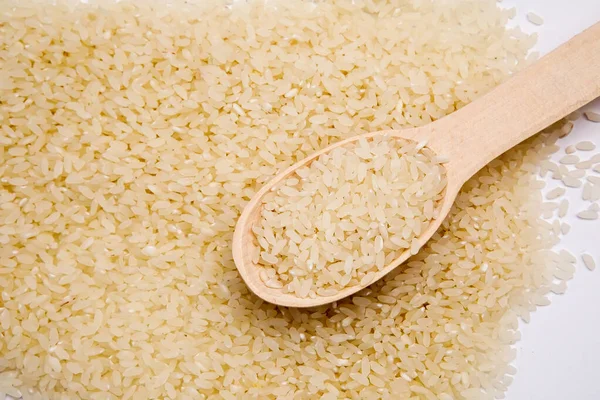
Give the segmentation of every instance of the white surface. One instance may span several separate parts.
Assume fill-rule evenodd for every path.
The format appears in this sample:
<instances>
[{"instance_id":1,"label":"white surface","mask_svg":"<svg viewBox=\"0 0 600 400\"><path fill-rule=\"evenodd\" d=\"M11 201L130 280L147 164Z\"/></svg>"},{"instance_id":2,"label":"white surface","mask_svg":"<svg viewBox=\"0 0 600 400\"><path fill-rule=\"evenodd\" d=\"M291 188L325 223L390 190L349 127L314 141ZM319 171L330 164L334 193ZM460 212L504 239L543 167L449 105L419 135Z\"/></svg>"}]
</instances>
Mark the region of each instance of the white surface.
<instances>
[{"instance_id":1,"label":"white surface","mask_svg":"<svg viewBox=\"0 0 600 400\"><path fill-rule=\"evenodd\" d=\"M531 315L531 323L521 325L522 340L517 345L517 359L515 365L518 371L506 396L506 400L600 400L600 336L598 332L600 328L600 313L597 308L600 303L600 220L592 221L583 221L575 217L576 213L588 207L590 203L581 200L581 189L570 189L566 195L570 202L568 217L564 219L571 225L571 230L560 242L558 249L566 249L578 258L577 271L573 280L569 282L567 292L563 295L551 297L552 305L539 309ZM560 142L561 147L584 140L593 141L600 149L600 124L581 120L577 120L572 134ZM584 251L593 256L598 266L596 271L588 271L579 257ZM585 107L600 112L600 100ZM556 180L548 184L549 189L557 186Z\"/></svg>"},{"instance_id":2,"label":"white surface","mask_svg":"<svg viewBox=\"0 0 600 400\"><path fill-rule=\"evenodd\" d=\"M588 271L579 260L575 277L569 284L565 295L551 297L552 304L533 313L529 324L521 324L522 339L517 345L517 374L506 396L506 400L596 400L600 399L600 319L598 308L600 304L600 221L580 221L573 215L590 205L581 200L581 189L574 189L566 192L571 204L567 220L572 226L571 231L561 242L559 248L565 248L577 256L583 252L593 255L599 268L593 272ZM505 0L500 4L504 7L516 7L518 15L516 22L527 32L539 32L537 50L544 54L596 22L600 21L600 0ZM583 140L593 141L600 150L600 125L578 120L571 135L559 143L562 147ZM526 21L525 14L532 11L544 18L545 23L538 27ZM600 112L600 100L585 107ZM549 181L549 188L556 187L556 181Z\"/></svg>"}]
</instances>

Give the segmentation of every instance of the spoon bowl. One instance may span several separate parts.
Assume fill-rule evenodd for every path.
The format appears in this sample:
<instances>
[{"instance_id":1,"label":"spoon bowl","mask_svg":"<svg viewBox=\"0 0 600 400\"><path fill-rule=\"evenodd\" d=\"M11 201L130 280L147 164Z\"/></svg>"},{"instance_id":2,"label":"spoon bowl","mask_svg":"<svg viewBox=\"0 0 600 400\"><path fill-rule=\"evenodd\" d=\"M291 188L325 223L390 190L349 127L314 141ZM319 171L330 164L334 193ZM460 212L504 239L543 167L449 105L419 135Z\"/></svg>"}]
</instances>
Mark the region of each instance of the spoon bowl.
<instances>
[{"instance_id":1,"label":"spoon bowl","mask_svg":"<svg viewBox=\"0 0 600 400\"><path fill-rule=\"evenodd\" d=\"M245 207L237 223L233 237L232 250L235 263L243 279L252 291L266 301L283 306L296 307L313 307L333 302L356 293L386 275L408 259L411 254L407 249L377 273L369 284L344 287L333 296L310 298L302 298L265 285L259 275L260 267L251 260L257 246L252 228L259 220L265 195L298 169L307 166L318 157L362 138L369 139L379 135L418 142L426 141L426 146L435 153L448 159L445 164L447 184L443 198L437 206L437 216L417 239L421 247L432 237L450 211L462 185L491 160L587 103L600 96L600 23L596 23L532 65L470 104L437 121L420 127L401 130L389 130L366 133L340 141L325 148L296 163L278 174L260 189Z\"/></svg>"},{"instance_id":2,"label":"spoon bowl","mask_svg":"<svg viewBox=\"0 0 600 400\"><path fill-rule=\"evenodd\" d=\"M295 307L309 307L333 302L351 295L365 288L361 286L350 286L340 289L335 295L313 299L296 297L293 293L284 293L279 289L267 287L259 276L260 268L251 260L257 245L256 240L245 240L254 237L252 229L258 222L261 216L263 197L282 181L294 173L297 169L309 165L312 161L338 147L357 141L361 138L370 139L379 135L412 141L423 140L423 138L432 136L432 124L423 127L400 130L390 130L373 132L349 138L331 145L303 159L281 172L263 186L246 206L236 225L233 241L235 245L233 249L234 260L246 283L252 291L268 302L284 306ZM464 181L457 174L447 175L447 184L443 199L437 206L438 214L444 216L448 214ZM410 250L405 250L391 263L386 265L384 269L377 271L373 282L377 281L408 259L411 255ZM417 239L421 248L435 232L443 222L443 218L436 218ZM439 155L443 146L443 142L434 140L426 146ZM447 171L454 170L452 160L445 164ZM316 303L307 300L324 300ZM244 266L242 273L240 265Z\"/></svg>"}]
</instances>

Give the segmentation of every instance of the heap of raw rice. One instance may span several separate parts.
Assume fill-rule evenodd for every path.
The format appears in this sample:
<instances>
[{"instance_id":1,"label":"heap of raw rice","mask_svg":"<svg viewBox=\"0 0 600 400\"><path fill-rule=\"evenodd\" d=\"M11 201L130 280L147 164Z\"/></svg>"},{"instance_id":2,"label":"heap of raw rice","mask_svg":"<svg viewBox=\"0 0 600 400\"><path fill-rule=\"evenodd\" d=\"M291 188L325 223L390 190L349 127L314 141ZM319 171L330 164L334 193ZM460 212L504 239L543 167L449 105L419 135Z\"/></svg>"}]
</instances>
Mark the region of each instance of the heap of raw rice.
<instances>
[{"instance_id":1,"label":"heap of raw rice","mask_svg":"<svg viewBox=\"0 0 600 400\"><path fill-rule=\"evenodd\" d=\"M518 314L527 317L550 289L565 290L552 282L552 275L570 262L548 251L556 235L540 218L542 200L534 174L554 138L544 135L513 150L484 168L459 194L456 206L438 234L407 266L359 294L326 307L309 310L278 308L251 295L234 267L230 245L235 222L244 205L265 181L293 162L344 137L368 131L422 125L450 113L498 84L522 65L533 38L505 28L510 12L498 10L495 0L290 1L202 2L201 6L173 0L170 6L151 1L80 3L69 1L7 0L0 3L0 347L0 392L26 398L147 399L323 399L471 399L501 396L511 379Z\"/></svg>"}]
</instances>

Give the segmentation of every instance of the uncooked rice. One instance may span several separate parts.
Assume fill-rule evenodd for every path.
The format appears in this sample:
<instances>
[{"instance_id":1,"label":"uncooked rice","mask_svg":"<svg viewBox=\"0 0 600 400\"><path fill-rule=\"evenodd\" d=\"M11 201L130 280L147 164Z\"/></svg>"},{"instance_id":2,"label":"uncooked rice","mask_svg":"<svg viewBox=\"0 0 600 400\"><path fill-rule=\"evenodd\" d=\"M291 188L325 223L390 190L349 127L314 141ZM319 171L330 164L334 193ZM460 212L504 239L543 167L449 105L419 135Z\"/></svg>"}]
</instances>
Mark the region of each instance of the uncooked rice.
<instances>
[{"instance_id":1,"label":"uncooked rice","mask_svg":"<svg viewBox=\"0 0 600 400\"><path fill-rule=\"evenodd\" d=\"M576 149L582 151L591 151L595 149L596 147L594 143L590 141L583 141L576 144Z\"/></svg>"},{"instance_id":2,"label":"uncooked rice","mask_svg":"<svg viewBox=\"0 0 600 400\"><path fill-rule=\"evenodd\" d=\"M582 254L582 259L586 268L587 268L591 271L592 271L596 268L596 264L595 261L592 256L586 253Z\"/></svg>"},{"instance_id":3,"label":"uncooked rice","mask_svg":"<svg viewBox=\"0 0 600 400\"><path fill-rule=\"evenodd\" d=\"M493 0L329 2L270 1L225 3L204 1L202 6L171 0L172 7L153 1L87 4L60 1L6 0L0 3L0 173L0 392L26 398L147 399L460 399L501 397L512 380L519 316L526 321L550 291L563 292L567 284L553 282L553 275L573 276L550 249L558 238L540 218L541 192L535 188L537 165L549 156L562 127L538 136L494 160L464 186L449 217L431 241L403 267L357 295L326 307L304 310L275 307L251 295L235 268L230 247L235 221L253 194L282 168L338 140L369 131L425 125L474 100L523 66L534 38L504 27L513 11L500 11Z\"/></svg>"},{"instance_id":4,"label":"uncooked rice","mask_svg":"<svg viewBox=\"0 0 600 400\"><path fill-rule=\"evenodd\" d=\"M573 154L572 154L562 157L559 161L560 163L566 165L572 165L576 164L580 161L579 157Z\"/></svg>"},{"instance_id":5,"label":"uncooked rice","mask_svg":"<svg viewBox=\"0 0 600 400\"><path fill-rule=\"evenodd\" d=\"M569 205L569 201L566 199L562 199L559 205L558 212L558 216L561 218L565 217L567 213Z\"/></svg>"},{"instance_id":6,"label":"uncooked rice","mask_svg":"<svg viewBox=\"0 0 600 400\"><path fill-rule=\"evenodd\" d=\"M588 201L586 200L590 200L591 196L592 196L593 186L589 183L584 183L583 186L582 195L582 199Z\"/></svg>"},{"instance_id":7,"label":"uncooked rice","mask_svg":"<svg viewBox=\"0 0 600 400\"><path fill-rule=\"evenodd\" d=\"M260 270L259 274L264 284L301 298L332 297L345 287L363 286L372 283L376 273L406 252L410 255L416 254L421 247L419 237L438 216L440 201L443 197L446 184L444 168L433 151L416 142L380 135L370 140L362 138L323 154L288 177L262 199L261 215L253 229L255 236L256 262Z\"/></svg>"},{"instance_id":8,"label":"uncooked rice","mask_svg":"<svg viewBox=\"0 0 600 400\"><path fill-rule=\"evenodd\" d=\"M599 185L595 184L597 185L592 185L588 200L591 201L596 201L600 200L600 185Z\"/></svg>"},{"instance_id":9,"label":"uncooked rice","mask_svg":"<svg viewBox=\"0 0 600 400\"><path fill-rule=\"evenodd\" d=\"M561 129L561 134L560 132L559 138L562 138L570 134L574 126L574 125L571 121L567 121L563 126Z\"/></svg>"},{"instance_id":10,"label":"uncooked rice","mask_svg":"<svg viewBox=\"0 0 600 400\"><path fill-rule=\"evenodd\" d=\"M589 210L580 211L580 212L576 214L578 218L586 220L596 220L598 217L598 212L594 210L591 210L587 209Z\"/></svg>"},{"instance_id":11,"label":"uncooked rice","mask_svg":"<svg viewBox=\"0 0 600 400\"><path fill-rule=\"evenodd\" d=\"M594 164L592 160L589 160L585 161L579 162L575 165L577 169L582 169L586 170L592 167L593 165Z\"/></svg>"},{"instance_id":12,"label":"uncooked rice","mask_svg":"<svg viewBox=\"0 0 600 400\"><path fill-rule=\"evenodd\" d=\"M595 185L600 185L600 176L587 176L586 179L590 182Z\"/></svg>"},{"instance_id":13,"label":"uncooked rice","mask_svg":"<svg viewBox=\"0 0 600 400\"><path fill-rule=\"evenodd\" d=\"M585 111L584 114L587 120L591 121L592 122L600 122L600 113L595 112L591 111Z\"/></svg>"},{"instance_id":14,"label":"uncooked rice","mask_svg":"<svg viewBox=\"0 0 600 400\"><path fill-rule=\"evenodd\" d=\"M567 175L562 177L562 181L564 185L568 187L575 188L581 187L582 183L581 180L576 177L569 175Z\"/></svg>"},{"instance_id":15,"label":"uncooked rice","mask_svg":"<svg viewBox=\"0 0 600 400\"><path fill-rule=\"evenodd\" d=\"M554 163L548 160L544 160L540 162L540 167L539 176L543 178L545 178L547 174L550 170L553 174L558 170L558 166Z\"/></svg>"},{"instance_id":16,"label":"uncooked rice","mask_svg":"<svg viewBox=\"0 0 600 400\"><path fill-rule=\"evenodd\" d=\"M586 173L586 171L584 170L570 170L565 174L572 178L579 179L585 177Z\"/></svg>"},{"instance_id":17,"label":"uncooked rice","mask_svg":"<svg viewBox=\"0 0 600 400\"><path fill-rule=\"evenodd\" d=\"M543 25L544 21L542 17L532 12L528 12L526 16L528 21L535 25L539 25L537 26Z\"/></svg>"},{"instance_id":18,"label":"uncooked rice","mask_svg":"<svg viewBox=\"0 0 600 400\"><path fill-rule=\"evenodd\" d=\"M566 193L566 190L560 186L549 191L546 195L546 199L551 200L557 199L558 198L562 196Z\"/></svg>"}]
</instances>

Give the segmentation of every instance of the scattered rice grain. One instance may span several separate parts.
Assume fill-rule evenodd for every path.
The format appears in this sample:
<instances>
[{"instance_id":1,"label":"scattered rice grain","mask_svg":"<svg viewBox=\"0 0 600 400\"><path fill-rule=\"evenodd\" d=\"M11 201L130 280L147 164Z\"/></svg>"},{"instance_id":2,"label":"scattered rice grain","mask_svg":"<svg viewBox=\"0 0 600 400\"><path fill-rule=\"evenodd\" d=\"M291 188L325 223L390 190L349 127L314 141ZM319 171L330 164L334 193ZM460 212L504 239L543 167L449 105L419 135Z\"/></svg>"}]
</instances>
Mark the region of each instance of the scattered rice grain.
<instances>
[{"instance_id":1,"label":"scattered rice grain","mask_svg":"<svg viewBox=\"0 0 600 400\"><path fill-rule=\"evenodd\" d=\"M578 218L586 220L596 220L598 217L598 212L593 210L585 210L576 214Z\"/></svg>"},{"instance_id":2,"label":"scattered rice grain","mask_svg":"<svg viewBox=\"0 0 600 400\"><path fill-rule=\"evenodd\" d=\"M559 138L562 138L570 134L572 131L574 125L571 121L567 121L561 128Z\"/></svg>"},{"instance_id":3,"label":"scattered rice grain","mask_svg":"<svg viewBox=\"0 0 600 400\"><path fill-rule=\"evenodd\" d=\"M586 179L590 182L595 185L600 185L600 176L587 176Z\"/></svg>"},{"instance_id":4,"label":"scattered rice grain","mask_svg":"<svg viewBox=\"0 0 600 400\"><path fill-rule=\"evenodd\" d=\"M558 212L558 216L561 218L565 217L567 213L569 205L569 201L566 199L562 199L559 205Z\"/></svg>"},{"instance_id":5,"label":"scattered rice grain","mask_svg":"<svg viewBox=\"0 0 600 400\"><path fill-rule=\"evenodd\" d=\"M543 25L544 21L543 18L536 14L532 12L528 12L526 16L528 21L537 26Z\"/></svg>"},{"instance_id":6,"label":"scattered rice grain","mask_svg":"<svg viewBox=\"0 0 600 400\"><path fill-rule=\"evenodd\" d=\"M559 161L562 164L566 165L570 165L577 164L580 160L578 156L571 154L572 155L567 155L562 157Z\"/></svg>"},{"instance_id":7,"label":"scattered rice grain","mask_svg":"<svg viewBox=\"0 0 600 400\"><path fill-rule=\"evenodd\" d=\"M595 149L596 147L594 143L589 141L583 141L576 144L576 149L582 151L591 151Z\"/></svg>"},{"instance_id":8,"label":"scattered rice grain","mask_svg":"<svg viewBox=\"0 0 600 400\"><path fill-rule=\"evenodd\" d=\"M565 148L565 153L570 155L571 154L575 153L577 150L574 145L570 145Z\"/></svg>"},{"instance_id":9,"label":"scattered rice grain","mask_svg":"<svg viewBox=\"0 0 600 400\"><path fill-rule=\"evenodd\" d=\"M595 112L591 111L585 111L584 114L587 120L593 122L597 123L600 122L600 113Z\"/></svg>"},{"instance_id":10,"label":"scattered rice grain","mask_svg":"<svg viewBox=\"0 0 600 400\"><path fill-rule=\"evenodd\" d=\"M590 255L586 253L585 253L583 254L582 255L582 259L587 269L591 271L595 270L596 266L596 264L594 258Z\"/></svg>"},{"instance_id":11,"label":"scattered rice grain","mask_svg":"<svg viewBox=\"0 0 600 400\"><path fill-rule=\"evenodd\" d=\"M562 181L564 185L568 187L575 188L581 187L582 183L579 179L572 176L563 176Z\"/></svg>"},{"instance_id":12,"label":"scattered rice grain","mask_svg":"<svg viewBox=\"0 0 600 400\"><path fill-rule=\"evenodd\" d=\"M562 196L566 193L566 189L565 189L561 187L558 187L551 190L546 194L546 198L549 200L552 200Z\"/></svg>"},{"instance_id":13,"label":"scattered rice grain","mask_svg":"<svg viewBox=\"0 0 600 400\"><path fill-rule=\"evenodd\" d=\"M576 168L579 169L586 170L592 167L593 165L593 161L589 160L585 161L583 161L576 164Z\"/></svg>"}]
</instances>

